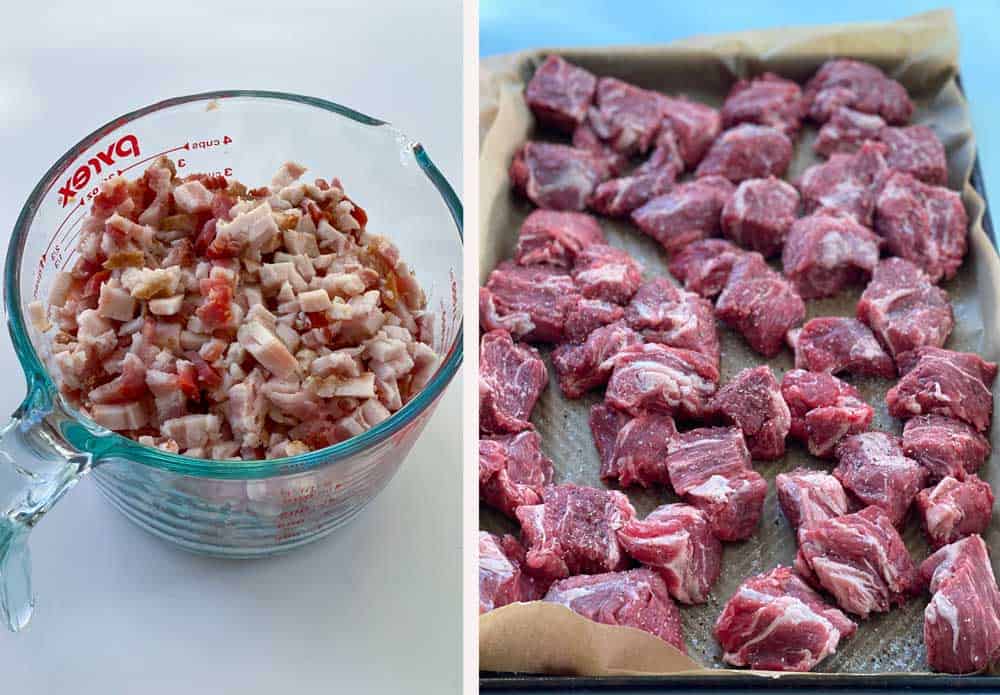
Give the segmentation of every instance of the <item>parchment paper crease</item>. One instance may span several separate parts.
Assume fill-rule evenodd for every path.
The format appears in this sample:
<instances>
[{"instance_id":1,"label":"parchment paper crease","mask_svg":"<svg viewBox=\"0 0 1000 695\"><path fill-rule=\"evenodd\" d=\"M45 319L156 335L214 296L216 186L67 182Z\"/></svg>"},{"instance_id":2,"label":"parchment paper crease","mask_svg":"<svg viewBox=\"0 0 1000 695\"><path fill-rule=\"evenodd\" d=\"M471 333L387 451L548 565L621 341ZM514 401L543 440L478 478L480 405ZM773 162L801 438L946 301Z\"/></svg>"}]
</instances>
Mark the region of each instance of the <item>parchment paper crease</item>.
<instances>
[{"instance_id":1,"label":"parchment paper crease","mask_svg":"<svg viewBox=\"0 0 1000 695\"><path fill-rule=\"evenodd\" d=\"M981 225L985 201L968 184L976 151L968 107L957 86L958 38L951 11L937 11L893 22L773 30L693 38L665 46L594 49L543 49L483 60L481 77L480 236L480 282L499 261L512 256L520 223L532 207L510 193L506 170L516 148L527 139L540 136L522 97L522 88L544 56L553 51L601 76L615 76L647 88L688 95L719 107L734 80L769 70L804 82L824 60L834 56L853 57L876 63L905 85L918 106L913 121L931 126L946 145L950 187L961 192L970 220L970 252L957 278L945 284L955 309L956 327L946 347L978 353L993 361L1000 359L1000 333L996 323L1000 262ZM480 617L480 665L483 670L590 675L679 674L697 666L657 638L633 629L598 625L560 607L535 602L508 606ZM770 487L759 532L747 542L726 545L722 575L707 605L681 608L689 656L704 668L724 668L710 629L724 604L745 577L794 560L795 540ZM816 670L848 673L927 672L922 636L925 596L889 613L865 621L852 639L843 642L837 654L822 662ZM556 481L603 486L597 474L599 464L587 422L588 408L602 397L600 391L575 401L563 398L554 377L535 410L533 421L556 468ZM646 277L669 276L661 247L627 223L601 219L610 243L625 248L645 265ZM740 338L721 326L723 383L743 368L761 362ZM850 378L877 410L873 428L899 432L902 425L887 415L883 394L892 384L886 380ZM802 465L829 470L831 464L810 458L801 446L791 443L785 459L772 463L754 462L770 484L777 473ZM861 288L827 300L809 302L809 316L853 315ZM796 156L786 177L790 181L816 160L810 147L817 131L809 124L799 138ZM665 490L626 490L640 515L676 498ZM916 520L911 519L903 536L917 563L929 553ZM484 507L481 511L481 528L499 532L517 531L512 521ZM1000 491L1000 464L995 453L979 474ZM995 521L986 536L995 560L1000 559L1000 525ZM768 362L779 377L793 365L789 351ZM1000 445L994 420L993 449Z\"/></svg>"}]
</instances>

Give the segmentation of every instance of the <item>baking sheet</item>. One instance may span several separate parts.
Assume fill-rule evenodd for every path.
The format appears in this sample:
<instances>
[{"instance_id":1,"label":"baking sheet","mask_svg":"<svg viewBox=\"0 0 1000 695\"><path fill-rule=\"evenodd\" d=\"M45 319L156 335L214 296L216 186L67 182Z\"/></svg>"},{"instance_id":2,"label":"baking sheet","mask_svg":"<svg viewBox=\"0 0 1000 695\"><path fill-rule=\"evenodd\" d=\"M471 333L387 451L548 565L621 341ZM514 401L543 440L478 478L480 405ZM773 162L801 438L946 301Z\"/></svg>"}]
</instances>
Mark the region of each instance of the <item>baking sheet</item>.
<instances>
[{"instance_id":1,"label":"baking sheet","mask_svg":"<svg viewBox=\"0 0 1000 695\"><path fill-rule=\"evenodd\" d=\"M1000 359L1000 339L996 319L1000 262L981 225L985 203L969 182L976 153L968 107L956 83L958 40L952 12L940 10L894 22L777 30L691 39L667 46L596 49L546 49L483 60L481 80L480 233L480 282L498 262L513 255L518 227L532 206L510 193L506 170L516 148L526 139L551 136L534 132L534 122L522 99L522 88L544 56L553 51L601 76L615 76L650 89L684 94L719 107L733 81L768 70L804 82L824 60L838 55L871 61L905 84L917 106L913 122L929 125L943 141L948 155L950 188L960 190L970 221L970 252L956 279L945 284L955 309L956 327L946 347L978 353L993 361ZM484 670L587 675L666 674L690 671L693 665L657 638L629 628L598 626L564 608L535 603L512 605L480 617L480 667ZM703 668L722 668L721 652L710 632L716 618L743 578L792 561L797 545L770 485L759 532L745 543L725 544L722 575L708 604L681 608L689 656ZM892 611L861 623L858 633L815 670L845 673L927 672L922 635L924 596ZM555 462L555 481L600 486L599 463L587 422L590 407L604 396L600 391L578 400L564 399L553 376L531 419L543 437L543 449ZM627 223L600 218L610 243L624 248L644 264L646 277L669 276L661 247ZM737 335L721 325L722 384L743 368L762 362ZM884 398L891 381L847 377L876 409L873 428L899 433L902 424L887 415ZM776 462L754 462L770 484L776 475L800 465L829 470L832 464L810 457L798 443L790 441L788 455ZM830 299L808 302L808 316L852 315L862 287ZM817 160L810 149L817 130L807 123L797 143L796 156L785 179L791 180ZM640 515L677 498L666 489L645 490L629 488L626 492ZM917 563L929 553L916 520L911 519L903 536ZM482 506L480 528L497 532L516 532L516 523ZM979 474L993 486L1000 485L1000 456L995 452ZM993 552L995 570L1000 556L1000 522L995 518L985 537ZM780 378L792 365L792 354L788 351L768 362Z\"/></svg>"}]
</instances>

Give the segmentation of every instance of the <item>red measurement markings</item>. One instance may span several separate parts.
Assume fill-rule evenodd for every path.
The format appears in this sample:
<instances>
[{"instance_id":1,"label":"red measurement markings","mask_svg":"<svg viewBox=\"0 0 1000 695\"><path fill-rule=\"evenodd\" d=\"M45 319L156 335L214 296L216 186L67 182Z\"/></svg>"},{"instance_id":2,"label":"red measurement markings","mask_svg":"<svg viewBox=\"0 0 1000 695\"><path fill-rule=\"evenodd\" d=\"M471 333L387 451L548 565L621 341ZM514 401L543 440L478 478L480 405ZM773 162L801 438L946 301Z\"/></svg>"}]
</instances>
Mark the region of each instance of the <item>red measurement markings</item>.
<instances>
[{"instance_id":1,"label":"red measurement markings","mask_svg":"<svg viewBox=\"0 0 1000 695\"><path fill-rule=\"evenodd\" d=\"M42 255L40 262L43 266L49 252L56 241L63 227L70 218L84 206L84 201L82 198L78 205L72 209L60 224L50 239L45 251Z\"/></svg>"},{"instance_id":2,"label":"red measurement markings","mask_svg":"<svg viewBox=\"0 0 1000 695\"><path fill-rule=\"evenodd\" d=\"M81 216L70 227L67 232L67 237L62 243L55 245L53 263L56 269L67 267L69 261L77 251L75 243L82 231L82 226L78 227L85 217ZM65 248L70 248L70 253L64 258L60 258L61 253Z\"/></svg>"},{"instance_id":3,"label":"red measurement markings","mask_svg":"<svg viewBox=\"0 0 1000 695\"><path fill-rule=\"evenodd\" d=\"M146 158L133 163L126 167L117 170L117 175L121 175L122 173L151 160L169 153L181 150L190 150L190 143L184 143L184 144L161 151Z\"/></svg>"}]
</instances>

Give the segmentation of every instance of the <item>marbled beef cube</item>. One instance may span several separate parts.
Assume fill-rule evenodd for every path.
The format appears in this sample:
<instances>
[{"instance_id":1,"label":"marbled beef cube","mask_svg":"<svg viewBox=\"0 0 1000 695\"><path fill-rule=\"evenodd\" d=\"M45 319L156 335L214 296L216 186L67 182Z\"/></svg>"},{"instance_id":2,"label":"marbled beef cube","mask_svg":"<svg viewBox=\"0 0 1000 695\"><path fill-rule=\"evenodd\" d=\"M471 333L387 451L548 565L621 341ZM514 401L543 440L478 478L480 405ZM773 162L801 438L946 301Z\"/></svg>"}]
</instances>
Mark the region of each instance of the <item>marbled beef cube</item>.
<instances>
[{"instance_id":1,"label":"marbled beef cube","mask_svg":"<svg viewBox=\"0 0 1000 695\"><path fill-rule=\"evenodd\" d=\"M800 369L833 374L847 372L859 375L892 378L897 374L893 360L883 349L869 328L858 320L847 317L822 317L810 320L800 329L789 331L789 341L795 351L795 366Z\"/></svg>"},{"instance_id":2,"label":"marbled beef cube","mask_svg":"<svg viewBox=\"0 0 1000 695\"><path fill-rule=\"evenodd\" d=\"M525 100L537 119L544 125L569 133L578 125L583 122L593 99L597 83L596 77L584 69L574 65L555 55L549 55L546 59L536 70L525 91Z\"/></svg>"},{"instance_id":3,"label":"marbled beef cube","mask_svg":"<svg viewBox=\"0 0 1000 695\"><path fill-rule=\"evenodd\" d=\"M935 486L921 491L916 498L916 503L928 541L933 548L938 548L970 535L984 533L990 524L994 498L990 485L972 473L962 481L946 476Z\"/></svg>"},{"instance_id":4,"label":"marbled beef cube","mask_svg":"<svg viewBox=\"0 0 1000 695\"><path fill-rule=\"evenodd\" d=\"M719 374L714 361L700 353L652 343L627 347L619 351L604 398L611 405L636 416L647 411L696 419L702 417L708 400L715 391Z\"/></svg>"},{"instance_id":5,"label":"marbled beef cube","mask_svg":"<svg viewBox=\"0 0 1000 695\"><path fill-rule=\"evenodd\" d=\"M813 146L814 151L818 154L828 157L834 154L851 154L857 151L866 140L878 140L882 131L886 126L885 121L877 115L865 113L845 107L840 107L834 111L831 117L820 129Z\"/></svg>"},{"instance_id":6,"label":"marbled beef cube","mask_svg":"<svg viewBox=\"0 0 1000 695\"><path fill-rule=\"evenodd\" d=\"M562 392L569 398L579 398L590 390L604 385L609 379L614 366L614 358L623 348L643 343L642 337L621 320L594 330L589 334L583 343L559 345L552 353L552 361Z\"/></svg>"},{"instance_id":7,"label":"marbled beef cube","mask_svg":"<svg viewBox=\"0 0 1000 695\"><path fill-rule=\"evenodd\" d=\"M738 426L742 430L752 459L776 460L785 454L785 438L789 431L791 419L790 411L781 394L779 385L768 365L761 365L757 367L744 369L718 391L709 403L708 411L710 415Z\"/></svg>"},{"instance_id":8,"label":"marbled beef cube","mask_svg":"<svg viewBox=\"0 0 1000 695\"><path fill-rule=\"evenodd\" d=\"M925 415L912 418L906 421L902 434L904 453L922 465L928 472L930 481L934 482L949 476L963 481L967 474L974 474L984 463L992 451L989 439L970 425L954 418L937 415Z\"/></svg>"},{"instance_id":9,"label":"marbled beef cube","mask_svg":"<svg viewBox=\"0 0 1000 695\"><path fill-rule=\"evenodd\" d=\"M547 588L547 583L536 579L527 574L523 570L525 551L517 539L510 535L500 537L485 531L479 531L479 614L487 612L511 603L538 600L543 596Z\"/></svg>"},{"instance_id":10,"label":"marbled beef cube","mask_svg":"<svg viewBox=\"0 0 1000 695\"><path fill-rule=\"evenodd\" d=\"M783 271L805 300L832 296L848 286L868 281L878 262L881 239L870 230L848 217L831 215L820 212L797 220L792 225L785 241L782 257Z\"/></svg>"},{"instance_id":11,"label":"marbled beef cube","mask_svg":"<svg viewBox=\"0 0 1000 695\"><path fill-rule=\"evenodd\" d=\"M743 252L740 248L728 241L721 239L704 239L688 244L670 259L669 268L672 275L684 284L685 289L710 299L715 297L722 291L726 284L733 265Z\"/></svg>"},{"instance_id":12,"label":"marbled beef cube","mask_svg":"<svg viewBox=\"0 0 1000 695\"><path fill-rule=\"evenodd\" d=\"M809 117L820 123L826 122L837 108L845 106L861 112L880 115L887 123L902 124L909 121L914 108L905 88L898 82L888 77L874 65L860 61L848 59L834 59L824 63L806 85L803 97Z\"/></svg>"},{"instance_id":13,"label":"marbled beef cube","mask_svg":"<svg viewBox=\"0 0 1000 695\"><path fill-rule=\"evenodd\" d=\"M792 141L781 131L772 127L749 124L742 124L725 131L716 139L694 173L698 177L717 175L736 183L749 179L773 176L780 177L787 171L793 155Z\"/></svg>"},{"instance_id":14,"label":"marbled beef cube","mask_svg":"<svg viewBox=\"0 0 1000 695\"><path fill-rule=\"evenodd\" d=\"M849 503L845 491L837 478L825 472L800 467L788 473L776 475L775 484L781 509L793 529L807 528L814 524L848 513Z\"/></svg>"},{"instance_id":15,"label":"marbled beef cube","mask_svg":"<svg viewBox=\"0 0 1000 695\"><path fill-rule=\"evenodd\" d=\"M670 124L676 137L681 158L688 169L693 169L701 160L721 131L721 118L719 111L707 105L682 97L664 97L664 112L665 122Z\"/></svg>"},{"instance_id":16,"label":"marbled beef cube","mask_svg":"<svg viewBox=\"0 0 1000 695\"><path fill-rule=\"evenodd\" d=\"M605 243L604 235L596 219L584 213L548 210L534 210L524 221L521 226L515 256L517 263L521 265L549 265L560 268L570 268L579 254L591 245Z\"/></svg>"},{"instance_id":17,"label":"marbled beef cube","mask_svg":"<svg viewBox=\"0 0 1000 695\"><path fill-rule=\"evenodd\" d=\"M481 438L479 442L479 479L480 499L487 504L513 518L515 509L526 504L538 504L541 500L542 488L551 482L553 471L552 461L541 452L541 437L534 430L527 430L511 435Z\"/></svg>"},{"instance_id":18,"label":"marbled beef cube","mask_svg":"<svg viewBox=\"0 0 1000 695\"><path fill-rule=\"evenodd\" d=\"M574 281L568 273L543 266L520 266L505 260L490 273L486 286L480 290L480 322L484 330L505 329L517 337L530 342L551 343L561 343L565 336L565 325L567 313L575 306L580 297Z\"/></svg>"},{"instance_id":19,"label":"marbled beef cube","mask_svg":"<svg viewBox=\"0 0 1000 695\"><path fill-rule=\"evenodd\" d=\"M512 187L540 208L559 210L581 211L585 209L587 201L597 185L611 176L608 161L591 152L564 145L541 142L527 142L516 152L509 173Z\"/></svg>"},{"instance_id":20,"label":"marbled beef cube","mask_svg":"<svg viewBox=\"0 0 1000 695\"><path fill-rule=\"evenodd\" d=\"M894 525L900 526L905 519L913 500L926 483L927 473L916 461L905 457L898 437L882 432L866 432L841 439L836 448L837 466L832 473L842 485L865 505L876 506L884 510Z\"/></svg>"},{"instance_id":21,"label":"marbled beef cube","mask_svg":"<svg viewBox=\"0 0 1000 695\"><path fill-rule=\"evenodd\" d=\"M734 186L727 180L721 177L711 176L676 185L668 194L657 197L632 212L631 218L641 231L655 239L672 255L692 242L718 235L720 228L720 218L723 207L734 191Z\"/></svg>"},{"instance_id":22,"label":"marbled beef cube","mask_svg":"<svg viewBox=\"0 0 1000 695\"><path fill-rule=\"evenodd\" d=\"M766 257L780 253L785 242L785 238L795 221L799 205L799 194L792 185L773 177L761 179L751 179L742 181L723 209L721 219L721 226L726 237L744 248L759 252Z\"/></svg>"},{"instance_id":23,"label":"marbled beef cube","mask_svg":"<svg viewBox=\"0 0 1000 695\"><path fill-rule=\"evenodd\" d=\"M590 109L589 122L594 131L616 151L627 155L646 153L653 144L664 116L662 96L657 93L642 89L615 78L605 77L598 80L595 98L595 106Z\"/></svg>"},{"instance_id":24,"label":"marbled beef cube","mask_svg":"<svg viewBox=\"0 0 1000 695\"><path fill-rule=\"evenodd\" d=\"M678 288L668 278L657 278L642 285L625 309L625 318L630 327L641 334L646 341L703 353L718 366L720 354L719 341L712 304L696 294Z\"/></svg>"},{"instance_id":25,"label":"marbled beef cube","mask_svg":"<svg viewBox=\"0 0 1000 695\"><path fill-rule=\"evenodd\" d=\"M536 350L532 347L514 342L508 332L496 329L483 335L480 347L479 394L480 432L500 434L518 432L531 428L530 415L538 398L548 381L547 369Z\"/></svg>"},{"instance_id":26,"label":"marbled beef cube","mask_svg":"<svg viewBox=\"0 0 1000 695\"><path fill-rule=\"evenodd\" d=\"M572 307L567 310L564 333L567 343L581 343L596 329L610 324L620 320L624 317L624 308L617 304L598 299L586 299L581 297Z\"/></svg>"},{"instance_id":27,"label":"marbled beef cube","mask_svg":"<svg viewBox=\"0 0 1000 695\"><path fill-rule=\"evenodd\" d=\"M810 453L815 456L825 458L833 456L836 444L845 436L866 431L870 425L875 411L862 397L856 388L826 373L792 369L783 376L781 387L782 395L789 407L791 415L790 435L806 444Z\"/></svg>"},{"instance_id":28,"label":"marbled beef cube","mask_svg":"<svg viewBox=\"0 0 1000 695\"><path fill-rule=\"evenodd\" d=\"M835 154L826 162L813 165L803 173L798 183L806 215L819 211L850 216L862 225L872 227L876 199L890 172L885 159L887 148L883 143L868 141L855 154Z\"/></svg>"},{"instance_id":29,"label":"marbled beef cube","mask_svg":"<svg viewBox=\"0 0 1000 695\"><path fill-rule=\"evenodd\" d=\"M629 301L641 286L643 266L622 249L601 243L593 245L580 252L572 269L572 275L581 294L587 299L601 299L612 303L623 304Z\"/></svg>"},{"instance_id":30,"label":"marbled beef cube","mask_svg":"<svg viewBox=\"0 0 1000 695\"><path fill-rule=\"evenodd\" d=\"M921 125L904 127L887 127L881 132L880 140L888 146L887 163L891 169L902 171L927 184L945 186L948 178L947 162L945 148L934 132L929 127Z\"/></svg>"},{"instance_id":31,"label":"marbled beef cube","mask_svg":"<svg viewBox=\"0 0 1000 695\"><path fill-rule=\"evenodd\" d=\"M768 72L749 80L740 80L732 86L721 111L724 128L731 128L742 123L752 123L776 128L793 138L799 130L803 114L802 89L797 83Z\"/></svg>"}]
</instances>

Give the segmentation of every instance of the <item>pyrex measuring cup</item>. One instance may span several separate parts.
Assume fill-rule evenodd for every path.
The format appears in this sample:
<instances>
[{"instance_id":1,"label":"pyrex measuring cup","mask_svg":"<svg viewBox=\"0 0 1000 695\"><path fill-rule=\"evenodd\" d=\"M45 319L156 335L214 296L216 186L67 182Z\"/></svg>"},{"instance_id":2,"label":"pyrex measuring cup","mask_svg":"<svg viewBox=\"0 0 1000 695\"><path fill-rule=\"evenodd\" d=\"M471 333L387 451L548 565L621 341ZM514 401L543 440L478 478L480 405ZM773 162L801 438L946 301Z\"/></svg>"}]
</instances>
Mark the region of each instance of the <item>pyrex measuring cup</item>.
<instances>
[{"instance_id":1,"label":"pyrex measuring cup","mask_svg":"<svg viewBox=\"0 0 1000 695\"><path fill-rule=\"evenodd\" d=\"M0 433L0 611L12 631L27 623L33 604L26 536L44 513L91 468L101 492L132 521L156 535L195 552L235 558L259 557L285 551L317 539L346 523L386 485L421 432L437 401L462 359L462 211L460 201L422 147L386 123L324 100L272 92L228 91L170 99L115 119L78 143L45 174L25 204L13 231L5 266L4 297L11 337L27 381L27 397ZM293 160L310 167L307 176L338 177L368 214L370 230L390 236L416 273L437 316L434 345L443 363L424 390L394 415L363 434L333 446L294 457L267 461L225 462L187 458L145 446L100 427L64 402L44 365L45 340L30 330L23 317L28 303L46 298L56 271L72 268L80 225L101 182L113 175L139 176L148 162L165 153L174 159L179 173L218 172L252 185L268 180L284 161Z\"/></svg>"}]
</instances>

